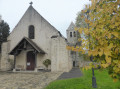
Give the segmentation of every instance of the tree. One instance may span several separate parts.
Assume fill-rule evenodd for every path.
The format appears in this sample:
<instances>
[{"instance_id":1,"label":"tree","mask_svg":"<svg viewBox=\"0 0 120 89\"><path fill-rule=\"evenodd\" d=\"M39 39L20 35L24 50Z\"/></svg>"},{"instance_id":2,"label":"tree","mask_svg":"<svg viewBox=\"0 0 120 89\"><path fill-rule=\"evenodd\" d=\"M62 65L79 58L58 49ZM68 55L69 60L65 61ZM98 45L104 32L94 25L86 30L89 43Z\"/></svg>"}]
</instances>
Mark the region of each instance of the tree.
<instances>
[{"instance_id":1,"label":"tree","mask_svg":"<svg viewBox=\"0 0 120 89\"><path fill-rule=\"evenodd\" d=\"M1 16L0 14L0 23L2 21Z\"/></svg>"},{"instance_id":2,"label":"tree","mask_svg":"<svg viewBox=\"0 0 120 89\"><path fill-rule=\"evenodd\" d=\"M88 9L91 11L87 14L89 14L90 19L85 18L85 22L89 25L88 28L79 28L75 30L79 30L77 31L81 32L81 30L84 30L85 35L90 37L89 38L89 39L82 41L85 44L81 45L84 47L77 47L75 48L71 47L67 47L68 49L76 51L85 51L81 48L86 47L88 47L89 50L88 53L89 56L93 55L94 56L94 60L100 62L102 68L108 68L110 76L115 80L113 81L120 80L120 18L120 0L91 0L91 2L92 4L88 6L84 11L83 9L83 13L85 13L89 10Z\"/></svg>"},{"instance_id":3,"label":"tree","mask_svg":"<svg viewBox=\"0 0 120 89\"><path fill-rule=\"evenodd\" d=\"M80 11L77 15L75 24L76 24L77 27L87 28L87 23L85 22L85 18L84 17L85 13L81 12Z\"/></svg>"},{"instance_id":4,"label":"tree","mask_svg":"<svg viewBox=\"0 0 120 89\"><path fill-rule=\"evenodd\" d=\"M81 42L83 41L81 40L83 40L84 43L84 39L85 40L89 39L88 35L85 35L83 29L89 28L88 27L88 25L86 21L86 16L89 20L91 18L85 14L87 13L83 12L83 11L87 9L85 8L77 14L75 25L76 23L76 26L77 30L79 27L79 31L78 29L79 33L77 33L81 35L79 36L78 37L78 41L82 43L80 44L85 44ZM78 55L83 56L84 60L89 60L89 56L88 56L86 51L86 54L81 54L81 52L78 53L80 54ZM86 6L87 8L87 5ZM88 10L89 10L89 9L88 8ZM85 46L85 48L86 48L86 47Z\"/></svg>"},{"instance_id":5,"label":"tree","mask_svg":"<svg viewBox=\"0 0 120 89\"><path fill-rule=\"evenodd\" d=\"M0 50L1 52L1 47L2 43L7 41L7 38L9 34L10 30L9 25L5 22L3 21L5 20L1 20L0 25Z\"/></svg>"}]
</instances>

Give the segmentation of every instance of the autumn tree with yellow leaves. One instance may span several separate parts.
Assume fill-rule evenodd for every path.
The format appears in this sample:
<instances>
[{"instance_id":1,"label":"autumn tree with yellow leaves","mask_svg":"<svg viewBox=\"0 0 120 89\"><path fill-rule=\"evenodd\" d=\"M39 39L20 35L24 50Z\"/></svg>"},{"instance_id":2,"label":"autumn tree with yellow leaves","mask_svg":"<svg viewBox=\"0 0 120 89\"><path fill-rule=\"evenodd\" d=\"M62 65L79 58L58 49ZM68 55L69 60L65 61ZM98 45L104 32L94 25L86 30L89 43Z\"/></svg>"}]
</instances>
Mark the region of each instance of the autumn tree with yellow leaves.
<instances>
[{"instance_id":1,"label":"autumn tree with yellow leaves","mask_svg":"<svg viewBox=\"0 0 120 89\"><path fill-rule=\"evenodd\" d=\"M91 5L88 5L84 11L83 9L83 13L85 13L89 10L88 16L89 14L90 19L87 19L86 17L85 21L88 25L88 28L74 28L79 31L78 32L82 33L83 31L85 35L89 37L89 38L85 40L86 39L81 39L83 44L82 43L82 47L70 47L68 46L67 48L74 51L79 51L77 52L83 51L84 54L83 46L90 50L88 50L88 54L89 56L93 55L95 60L100 63L102 68L108 68L110 76L115 80L113 81L120 80L120 0L91 0Z\"/></svg>"}]
</instances>

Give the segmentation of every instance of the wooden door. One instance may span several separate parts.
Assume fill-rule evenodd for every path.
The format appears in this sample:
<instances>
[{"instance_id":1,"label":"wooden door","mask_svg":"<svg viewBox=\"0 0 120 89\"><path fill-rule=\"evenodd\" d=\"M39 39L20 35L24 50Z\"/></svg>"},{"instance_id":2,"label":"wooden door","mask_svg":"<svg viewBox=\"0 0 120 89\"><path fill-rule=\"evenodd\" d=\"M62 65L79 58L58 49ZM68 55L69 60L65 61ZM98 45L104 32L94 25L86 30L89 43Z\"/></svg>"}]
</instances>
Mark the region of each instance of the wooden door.
<instances>
[{"instance_id":1,"label":"wooden door","mask_svg":"<svg viewBox=\"0 0 120 89\"><path fill-rule=\"evenodd\" d=\"M31 51L27 53L27 65L26 63L27 68L25 69L30 70L34 70L35 66L35 53L34 55L33 51Z\"/></svg>"}]
</instances>

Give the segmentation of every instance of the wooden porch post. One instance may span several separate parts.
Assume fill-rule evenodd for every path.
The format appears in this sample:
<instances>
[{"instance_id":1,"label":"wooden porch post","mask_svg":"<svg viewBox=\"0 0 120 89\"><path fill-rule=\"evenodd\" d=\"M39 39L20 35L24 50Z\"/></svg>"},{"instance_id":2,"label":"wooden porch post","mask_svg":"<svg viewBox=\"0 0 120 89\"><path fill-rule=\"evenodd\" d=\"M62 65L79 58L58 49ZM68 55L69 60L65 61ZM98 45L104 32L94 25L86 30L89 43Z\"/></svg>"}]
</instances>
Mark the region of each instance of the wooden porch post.
<instances>
[{"instance_id":1,"label":"wooden porch post","mask_svg":"<svg viewBox=\"0 0 120 89\"><path fill-rule=\"evenodd\" d=\"M16 60L17 50L16 51L14 54L14 72L15 70Z\"/></svg>"},{"instance_id":2,"label":"wooden porch post","mask_svg":"<svg viewBox=\"0 0 120 89\"><path fill-rule=\"evenodd\" d=\"M35 69L37 66L37 51L35 51Z\"/></svg>"},{"instance_id":3,"label":"wooden porch post","mask_svg":"<svg viewBox=\"0 0 120 89\"><path fill-rule=\"evenodd\" d=\"M16 52L14 55L14 69L15 69L16 57Z\"/></svg>"},{"instance_id":4,"label":"wooden porch post","mask_svg":"<svg viewBox=\"0 0 120 89\"><path fill-rule=\"evenodd\" d=\"M35 70L33 71L37 72L38 71L37 68L37 51L36 50L34 51L35 55Z\"/></svg>"}]
</instances>

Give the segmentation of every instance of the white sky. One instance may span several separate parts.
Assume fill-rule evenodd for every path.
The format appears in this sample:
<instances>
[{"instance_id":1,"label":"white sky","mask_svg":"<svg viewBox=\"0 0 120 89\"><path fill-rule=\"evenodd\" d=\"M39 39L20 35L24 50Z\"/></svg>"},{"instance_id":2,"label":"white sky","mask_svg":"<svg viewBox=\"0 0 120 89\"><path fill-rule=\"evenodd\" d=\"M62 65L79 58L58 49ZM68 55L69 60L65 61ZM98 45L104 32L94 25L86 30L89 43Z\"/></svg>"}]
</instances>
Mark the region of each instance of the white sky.
<instances>
[{"instance_id":1,"label":"white sky","mask_svg":"<svg viewBox=\"0 0 120 89\"><path fill-rule=\"evenodd\" d=\"M89 0L32 0L33 4L33 6L41 15L57 29L66 37L66 30L70 24L72 20L74 22L75 22L75 18L76 18L78 12L82 10L82 9L86 6L84 5L89 3ZM8 23L10 27L11 32L13 29L19 21L29 6L29 2L30 4L31 0L0 0L0 15L2 15L2 19Z\"/></svg>"}]
</instances>

